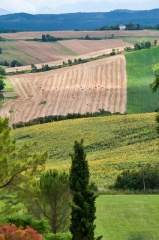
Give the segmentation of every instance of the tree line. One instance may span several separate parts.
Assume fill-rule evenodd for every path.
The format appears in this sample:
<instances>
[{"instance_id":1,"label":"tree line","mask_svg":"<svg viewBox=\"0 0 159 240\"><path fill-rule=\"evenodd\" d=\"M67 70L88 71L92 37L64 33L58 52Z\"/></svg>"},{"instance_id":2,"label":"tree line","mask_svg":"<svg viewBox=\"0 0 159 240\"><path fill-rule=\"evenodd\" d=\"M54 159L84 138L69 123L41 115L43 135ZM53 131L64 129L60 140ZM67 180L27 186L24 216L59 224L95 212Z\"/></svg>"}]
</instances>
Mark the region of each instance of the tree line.
<instances>
[{"instance_id":1,"label":"tree line","mask_svg":"<svg viewBox=\"0 0 159 240\"><path fill-rule=\"evenodd\" d=\"M51 115L43 117L38 117L40 118L33 119L27 122L21 122L23 121L16 123L12 124L13 129L25 127L41 124L52 122L60 121L70 119L84 118L91 117L107 116L116 115L121 115L121 113L120 112L112 113L103 109L99 109L99 112L93 112L95 113L88 112L84 114L78 113L69 113L66 115Z\"/></svg>"}]
</instances>

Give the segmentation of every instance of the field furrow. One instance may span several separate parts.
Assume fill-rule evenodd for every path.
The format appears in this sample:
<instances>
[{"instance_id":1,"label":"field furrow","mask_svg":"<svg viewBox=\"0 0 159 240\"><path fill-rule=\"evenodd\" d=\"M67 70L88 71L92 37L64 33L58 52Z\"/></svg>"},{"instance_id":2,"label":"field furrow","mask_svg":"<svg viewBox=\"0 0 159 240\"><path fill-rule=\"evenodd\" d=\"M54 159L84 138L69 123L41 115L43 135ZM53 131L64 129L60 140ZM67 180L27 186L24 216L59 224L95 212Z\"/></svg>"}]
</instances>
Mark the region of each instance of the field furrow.
<instances>
[{"instance_id":1,"label":"field furrow","mask_svg":"<svg viewBox=\"0 0 159 240\"><path fill-rule=\"evenodd\" d=\"M99 51L101 50L117 48L126 47L132 47L132 44L123 41L123 40L113 39L109 40L71 40L59 41L60 44L66 47L67 47L77 53L81 55L83 54L87 54L93 52Z\"/></svg>"},{"instance_id":2,"label":"field furrow","mask_svg":"<svg viewBox=\"0 0 159 240\"><path fill-rule=\"evenodd\" d=\"M10 122L11 124L22 121L25 122L40 117L51 115L65 115L69 113L76 113L97 112L101 109L112 112L119 112L124 113L126 110L126 70L125 57L121 54L116 56L107 58L83 64L47 72L27 74L11 76L10 80L18 94L18 98L10 102L7 102L0 110L0 114L2 117L6 116L10 116ZM12 109L12 113L8 113L10 109Z\"/></svg>"}]
</instances>

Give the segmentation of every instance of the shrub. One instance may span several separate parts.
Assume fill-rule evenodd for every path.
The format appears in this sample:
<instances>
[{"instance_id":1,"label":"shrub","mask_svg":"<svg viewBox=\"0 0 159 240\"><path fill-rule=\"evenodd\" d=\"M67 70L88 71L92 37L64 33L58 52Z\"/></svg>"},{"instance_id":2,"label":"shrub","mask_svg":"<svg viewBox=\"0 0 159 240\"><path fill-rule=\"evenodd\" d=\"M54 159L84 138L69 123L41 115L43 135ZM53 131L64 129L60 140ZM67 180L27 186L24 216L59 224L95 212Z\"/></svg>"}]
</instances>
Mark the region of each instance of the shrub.
<instances>
[{"instance_id":1,"label":"shrub","mask_svg":"<svg viewBox=\"0 0 159 240\"><path fill-rule=\"evenodd\" d=\"M138 170L134 169L130 170L125 170L120 174L117 177L115 183L111 188L120 189L127 190L125 189L134 190L141 190L158 189L159 185L159 167L156 163L156 165L147 164L142 166Z\"/></svg>"},{"instance_id":2,"label":"shrub","mask_svg":"<svg viewBox=\"0 0 159 240\"><path fill-rule=\"evenodd\" d=\"M71 240L72 238L70 233L58 233L56 234L50 233L46 235L44 235L44 239L47 240Z\"/></svg>"},{"instance_id":3,"label":"shrub","mask_svg":"<svg viewBox=\"0 0 159 240\"><path fill-rule=\"evenodd\" d=\"M35 219L32 215L11 215L13 216L9 216L6 218L6 222L9 223L14 224L18 227L22 226L25 230L27 226L28 226L32 228L38 232L39 233L48 233L50 230L50 228L47 220L43 218L40 220Z\"/></svg>"},{"instance_id":4,"label":"shrub","mask_svg":"<svg viewBox=\"0 0 159 240\"><path fill-rule=\"evenodd\" d=\"M42 239L42 234L38 234L35 230L29 227L26 227L25 231L22 227L17 227L13 224L8 224L10 225L6 225L0 226L0 239L3 240L9 240L13 239L18 240L38 240Z\"/></svg>"}]
</instances>

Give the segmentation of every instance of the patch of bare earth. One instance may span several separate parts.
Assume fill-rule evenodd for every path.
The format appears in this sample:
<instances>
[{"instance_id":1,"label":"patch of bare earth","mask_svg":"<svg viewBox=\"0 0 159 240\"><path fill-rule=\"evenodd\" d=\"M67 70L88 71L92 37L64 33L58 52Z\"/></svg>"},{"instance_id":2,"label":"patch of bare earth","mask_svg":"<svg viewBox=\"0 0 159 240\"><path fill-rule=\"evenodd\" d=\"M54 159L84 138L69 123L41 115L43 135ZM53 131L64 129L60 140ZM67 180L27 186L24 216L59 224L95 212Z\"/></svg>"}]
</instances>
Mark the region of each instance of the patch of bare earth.
<instances>
[{"instance_id":1,"label":"patch of bare earth","mask_svg":"<svg viewBox=\"0 0 159 240\"><path fill-rule=\"evenodd\" d=\"M34 32L24 32L12 33L8 33L0 34L0 36L5 38L12 39L26 39L41 38L43 34L50 34L51 36L69 38L75 38L84 37L87 35L89 35L91 37L108 37L112 36L113 33L115 37L116 36L159 36L159 31L150 31L146 30L136 31L118 30L115 30L111 31L52 31Z\"/></svg>"},{"instance_id":2,"label":"patch of bare earth","mask_svg":"<svg viewBox=\"0 0 159 240\"><path fill-rule=\"evenodd\" d=\"M100 108L112 112L119 112L124 113L126 110L126 68L125 57L122 55L112 57L98 60L84 64L42 73L26 74L14 76L10 76L10 80L14 87L19 97L11 102L7 102L0 110L0 116L3 117L7 116L10 117L10 124L12 124L21 121L25 122L41 116L56 115L65 115L69 113L82 113L99 111ZM46 100L46 104L42 104L40 103ZM12 109L12 113L8 112Z\"/></svg>"}]
</instances>

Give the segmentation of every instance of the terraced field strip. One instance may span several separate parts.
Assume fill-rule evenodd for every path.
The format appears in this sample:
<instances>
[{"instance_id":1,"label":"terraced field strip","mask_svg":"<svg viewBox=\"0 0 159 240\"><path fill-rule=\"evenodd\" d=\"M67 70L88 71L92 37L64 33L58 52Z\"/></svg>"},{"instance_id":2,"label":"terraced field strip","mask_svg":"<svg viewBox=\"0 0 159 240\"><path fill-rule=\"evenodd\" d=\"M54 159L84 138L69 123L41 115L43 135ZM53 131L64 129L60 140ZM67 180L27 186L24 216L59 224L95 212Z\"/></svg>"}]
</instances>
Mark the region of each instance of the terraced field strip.
<instances>
[{"instance_id":1,"label":"terraced field strip","mask_svg":"<svg viewBox=\"0 0 159 240\"><path fill-rule=\"evenodd\" d=\"M42 73L26 74L8 77L19 95L19 98L11 102L6 103L0 111L0 117L9 116L9 109L14 110L10 117L10 124L21 121L25 122L41 116L56 115L65 115L69 113L82 113L99 111L100 108L112 112L119 112L124 113L126 110L126 68L125 57L121 55L116 56L94 61L84 64ZM40 103L46 100L46 104L42 104Z\"/></svg>"},{"instance_id":2,"label":"terraced field strip","mask_svg":"<svg viewBox=\"0 0 159 240\"><path fill-rule=\"evenodd\" d=\"M59 41L59 43L71 49L79 54L85 54L102 50L117 48L122 47L133 47L133 45L129 43L127 43L122 40L68 40L64 41Z\"/></svg>"},{"instance_id":3,"label":"terraced field strip","mask_svg":"<svg viewBox=\"0 0 159 240\"><path fill-rule=\"evenodd\" d=\"M112 52L112 48L108 49L106 49L94 52L91 52L86 54L75 56L68 57L63 58L60 60L50 62L46 62L41 64L35 64L37 68L41 68L42 64L44 65L47 64L50 66L52 66L63 65L63 61L66 62L68 62L69 59L73 61L76 59L80 59L79 58L83 59L92 58L103 55L104 54L110 54ZM25 70L31 70L31 65L25 65L27 66L14 67L6 68L6 72L8 73L9 72L13 72ZM115 50L119 49L117 50L122 51L124 50L124 47L119 47L115 49ZM70 51L72 51L71 48Z\"/></svg>"},{"instance_id":4,"label":"terraced field strip","mask_svg":"<svg viewBox=\"0 0 159 240\"><path fill-rule=\"evenodd\" d=\"M64 46L59 43L42 42L32 41L8 41L4 42L1 42L1 46L2 50L1 59L8 61L9 63L13 60L18 60L21 64L26 65L34 63L34 64L38 63L42 63L56 61L64 58L79 55Z\"/></svg>"},{"instance_id":5,"label":"terraced field strip","mask_svg":"<svg viewBox=\"0 0 159 240\"><path fill-rule=\"evenodd\" d=\"M0 34L0 36L5 38L12 39L24 39L41 38L43 34L50 34L51 36L67 38L75 38L84 37L87 35L89 35L91 37L108 37L112 36L113 33L115 37L116 36L159 36L159 31L149 31L147 30L135 31L119 30L121 31L115 30L111 31L52 31L34 32L24 32L12 33L8 33Z\"/></svg>"}]
</instances>

